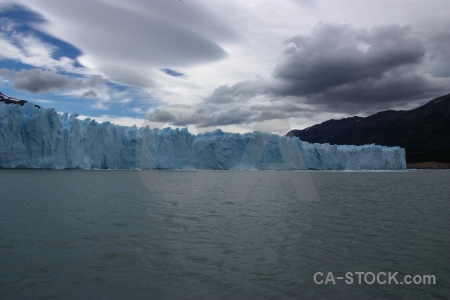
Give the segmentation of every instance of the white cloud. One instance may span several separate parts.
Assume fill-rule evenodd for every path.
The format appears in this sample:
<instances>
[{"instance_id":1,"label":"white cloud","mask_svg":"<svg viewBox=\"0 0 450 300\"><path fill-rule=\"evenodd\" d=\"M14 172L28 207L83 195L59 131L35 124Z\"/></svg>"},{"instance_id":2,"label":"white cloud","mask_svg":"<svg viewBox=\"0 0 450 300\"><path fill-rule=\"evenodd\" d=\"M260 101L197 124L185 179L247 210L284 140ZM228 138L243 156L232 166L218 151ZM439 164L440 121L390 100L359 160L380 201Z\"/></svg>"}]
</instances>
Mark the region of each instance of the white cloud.
<instances>
[{"instance_id":1,"label":"white cloud","mask_svg":"<svg viewBox=\"0 0 450 300\"><path fill-rule=\"evenodd\" d=\"M19 61L24 64L36 67L53 70L62 70L66 72L84 74L91 73L86 69L74 67L75 61L73 59L63 56L56 58L52 57L57 47L48 43L43 42L32 34L26 34L14 31L13 27L0 31L0 47L2 51L0 55L0 59L10 59Z\"/></svg>"},{"instance_id":2,"label":"white cloud","mask_svg":"<svg viewBox=\"0 0 450 300\"><path fill-rule=\"evenodd\" d=\"M44 104L50 104L55 102L51 100L42 99L38 99L33 101L36 102Z\"/></svg>"},{"instance_id":3,"label":"white cloud","mask_svg":"<svg viewBox=\"0 0 450 300\"><path fill-rule=\"evenodd\" d=\"M133 126L135 125L139 127L144 123L145 119L136 118L128 117L120 117L108 115L103 115L95 117L91 116L83 115L79 115L78 119L83 120L88 118L93 119L100 123L106 122L110 122L117 125L128 126Z\"/></svg>"}]
</instances>

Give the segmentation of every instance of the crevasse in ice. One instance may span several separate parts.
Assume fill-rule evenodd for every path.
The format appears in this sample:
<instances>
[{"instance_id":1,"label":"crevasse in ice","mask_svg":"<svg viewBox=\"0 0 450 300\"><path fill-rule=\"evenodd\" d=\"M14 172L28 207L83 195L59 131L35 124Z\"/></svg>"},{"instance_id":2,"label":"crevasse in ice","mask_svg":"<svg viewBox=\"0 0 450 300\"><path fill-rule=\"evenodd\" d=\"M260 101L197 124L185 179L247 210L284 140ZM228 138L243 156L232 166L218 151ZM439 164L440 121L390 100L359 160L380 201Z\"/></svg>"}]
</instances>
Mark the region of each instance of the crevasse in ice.
<instances>
[{"instance_id":1,"label":"crevasse in ice","mask_svg":"<svg viewBox=\"0 0 450 300\"><path fill-rule=\"evenodd\" d=\"M54 109L40 109L28 102L23 106L0 103L0 168L47 168L62 169L66 168L161 169L273 169L278 170L301 169L334 170L381 170L406 169L405 150L399 147L385 147L376 145L354 146L343 145L313 144L294 138L259 132L254 132L242 134L226 133L219 130L202 134L194 135L183 129L151 129L147 127L130 127L114 125L109 122L99 123L92 119L78 120L78 114L58 114Z\"/></svg>"}]
</instances>

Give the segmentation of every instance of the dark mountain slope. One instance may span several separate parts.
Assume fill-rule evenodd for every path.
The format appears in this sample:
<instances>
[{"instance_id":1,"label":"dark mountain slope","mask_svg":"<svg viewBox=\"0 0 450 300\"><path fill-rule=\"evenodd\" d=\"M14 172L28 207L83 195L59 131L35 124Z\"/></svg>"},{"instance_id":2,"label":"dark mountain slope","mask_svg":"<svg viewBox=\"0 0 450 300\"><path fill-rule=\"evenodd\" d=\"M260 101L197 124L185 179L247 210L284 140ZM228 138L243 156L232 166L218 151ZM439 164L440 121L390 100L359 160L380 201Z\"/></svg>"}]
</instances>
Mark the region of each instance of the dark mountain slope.
<instances>
[{"instance_id":1,"label":"dark mountain slope","mask_svg":"<svg viewBox=\"0 0 450 300\"><path fill-rule=\"evenodd\" d=\"M7 96L0 92L0 102L8 104L18 104L22 106L28 101L18 99L10 97ZM42 108L38 105L34 104L37 108Z\"/></svg>"},{"instance_id":2,"label":"dark mountain slope","mask_svg":"<svg viewBox=\"0 0 450 300\"><path fill-rule=\"evenodd\" d=\"M408 163L412 163L433 161L450 163L450 94L435 99L420 107L407 111L397 111L391 110L383 111L367 117L354 117L337 120L330 120L302 130L293 130L287 133L287 136L296 136L303 140L310 142L337 144L347 144L360 145L373 143L386 146L400 146L406 149L406 159Z\"/></svg>"}]
</instances>

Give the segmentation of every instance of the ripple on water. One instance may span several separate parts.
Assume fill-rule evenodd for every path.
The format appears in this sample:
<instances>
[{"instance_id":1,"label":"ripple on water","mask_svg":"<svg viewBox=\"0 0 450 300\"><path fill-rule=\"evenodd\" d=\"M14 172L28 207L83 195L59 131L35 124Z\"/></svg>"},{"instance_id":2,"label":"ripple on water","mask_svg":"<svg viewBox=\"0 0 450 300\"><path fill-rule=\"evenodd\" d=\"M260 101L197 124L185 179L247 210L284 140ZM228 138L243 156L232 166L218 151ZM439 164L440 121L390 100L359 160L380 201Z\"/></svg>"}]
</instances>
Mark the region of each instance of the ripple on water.
<instances>
[{"instance_id":1,"label":"ripple on water","mask_svg":"<svg viewBox=\"0 0 450 300\"><path fill-rule=\"evenodd\" d=\"M389 172L244 172L208 171L185 172L132 171L114 172L27 170L0 170L1 207L0 212L0 294L6 298L156 298L296 299L301 298L410 298L447 297L450 293L450 238L448 234L450 206L447 197L450 193L448 171ZM405 286L383 285L315 285L312 276L318 272L397 272L401 274L434 274L439 279L436 285Z\"/></svg>"}]
</instances>

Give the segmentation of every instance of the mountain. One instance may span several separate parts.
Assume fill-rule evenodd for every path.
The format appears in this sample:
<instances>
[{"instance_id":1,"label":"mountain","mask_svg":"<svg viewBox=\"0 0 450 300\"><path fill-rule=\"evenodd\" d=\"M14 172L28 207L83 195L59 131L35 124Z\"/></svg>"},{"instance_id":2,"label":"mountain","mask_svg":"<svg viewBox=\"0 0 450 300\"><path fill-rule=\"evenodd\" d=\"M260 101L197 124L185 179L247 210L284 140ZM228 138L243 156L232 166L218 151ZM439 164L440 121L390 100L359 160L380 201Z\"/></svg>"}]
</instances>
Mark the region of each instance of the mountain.
<instances>
[{"instance_id":1,"label":"mountain","mask_svg":"<svg viewBox=\"0 0 450 300\"><path fill-rule=\"evenodd\" d=\"M22 106L26 103L29 101L27 101L18 99L11 97L9 97L0 92L0 103L13 104L18 104ZM42 108L38 105L34 104L35 107L40 108Z\"/></svg>"},{"instance_id":2,"label":"mountain","mask_svg":"<svg viewBox=\"0 0 450 300\"><path fill-rule=\"evenodd\" d=\"M386 146L399 146L406 149L406 161L410 164L414 163L433 162L450 163L450 94L432 100L420 107L410 110L404 111L386 110L367 117L353 117L337 120L330 120L302 130L292 130L285 135L298 137L302 140L315 143L322 143L355 145L374 144Z\"/></svg>"}]
</instances>

